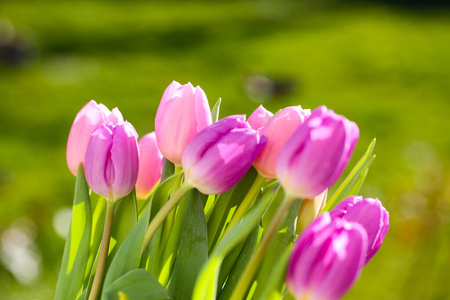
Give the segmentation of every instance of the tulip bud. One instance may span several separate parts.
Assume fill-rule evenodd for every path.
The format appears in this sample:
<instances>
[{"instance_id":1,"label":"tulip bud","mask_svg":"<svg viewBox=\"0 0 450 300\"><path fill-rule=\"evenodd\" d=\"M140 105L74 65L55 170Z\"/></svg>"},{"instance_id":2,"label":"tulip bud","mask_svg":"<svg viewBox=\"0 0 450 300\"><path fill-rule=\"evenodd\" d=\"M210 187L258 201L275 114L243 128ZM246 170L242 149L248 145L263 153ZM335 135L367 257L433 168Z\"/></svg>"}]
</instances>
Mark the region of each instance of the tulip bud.
<instances>
[{"instance_id":1,"label":"tulip bud","mask_svg":"<svg viewBox=\"0 0 450 300\"><path fill-rule=\"evenodd\" d=\"M367 233L368 237L368 250L365 262L366 264L373 257L380 247L389 228L389 214L378 199L368 198L363 198L360 196L353 196L347 198L337 205L330 213L332 218L341 218L347 221L356 222L363 226Z\"/></svg>"},{"instance_id":2,"label":"tulip bud","mask_svg":"<svg viewBox=\"0 0 450 300\"><path fill-rule=\"evenodd\" d=\"M198 86L194 88L191 83L185 85L181 85L175 81L168 86L163 95L155 117L155 130L157 142L160 150L164 157L177 165L181 164L182 155L185 148L191 139L199 132L208 126L212 123L211 113L206 95L202 89Z\"/></svg>"},{"instance_id":3,"label":"tulip bud","mask_svg":"<svg viewBox=\"0 0 450 300\"><path fill-rule=\"evenodd\" d=\"M138 136L133 126L127 122L121 122L114 125L110 123L106 125L100 125L93 133L88 145L86 152L85 166L86 180L93 191L111 201L117 200L129 194L133 189L136 183L139 169L139 158L137 140Z\"/></svg>"},{"instance_id":4,"label":"tulip bud","mask_svg":"<svg viewBox=\"0 0 450 300\"><path fill-rule=\"evenodd\" d=\"M266 109L261 105L250 115L250 116L247 121L251 127L252 129L257 130L261 128L273 117L273 113L272 113Z\"/></svg>"},{"instance_id":5,"label":"tulip bud","mask_svg":"<svg viewBox=\"0 0 450 300\"><path fill-rule=\"evenodd\" d=\"M297 299L312 299L331 300L340 299L347 291L359 276L360 271L364 264L365 256L367 249L367 234L360 224L352 222L347 222L341 219L336 218L332 219L328 213L322 214L307 227L296 242L289 262L286 281L288 288Z\"/></svg>"},{"instance_id":6,"label":"tulip bud","mask_svg":"<svg viewBox=\"0 0 450 300\"><path fill-rule=\"evenodd\" d=\"M250 168L254 160L265 144L265 138L260 138L258 132L250 128L243 115L234 115L222 119L208 127L195 136L187 146L183 154L182 163L186 180L201 192L205 194L219 194L225 192L236 184Z\"/></svg>"},{"instance_id":7,"label":"tulip bud","mask_svg":"<svg viewBox=\"0 0 450 300\"><path fill-rule=\"evenodd\" d=\"M328 188L325 191L311 199L303 199L299 211L297 220L297 224L296 233L299 234L311 221L315 219L320 212L324 207L326 203Z\"/></svg>"},{"instance_id":8,"label":"tulip bud","mask_svg":"<svg viewBox=\"0 0 450 300\"><path fill-rule=\"evenodd\" d=\"M359 130L356 124L337 114L323 106L321 106L313 111L311 115L294 133L282 149L278 157L276 168L276 175L286 192L296 197L303 198L312 198L319 194L334 184L341 174L347 164L359 137Z\"/></svg>"},{"instance_id":9,"label":"tulip bud","mask_svg":"<svg viewBox=\"0 0 450 300\"><path fill-rule=\"evenodd\" d=\"M139 172L136 184L136 197L139 199L147 199L151 191L156 184L161 178L163 161L163 157L159 149L156 141L156 137L154 132L153 132L146 135L140 139L138 143L139 151Z\"/></svg>"},{"instance_id":10,"label":"tulip bud","mask_svg":"<svg viewBox=\"0 0 450 300\"><path fill-rule=\"evenodd\" d=\"M108 108L102 104L98 104L93 100L91 100L79 111L72 125L68 138L66 154L66 159L70 170L76 177L79 164L82 163L84 168L84 165L86 150L91 136L94 130L101 124L105 124L111 122L115 124L124 120L119 110L115 108L110 112Z\"/></svg>"},{"instance_id":11,"label":"tulip bud","mask_svg":"<svg viewBox=\"0 0 450 300\"><path fill-rule=\"evenodd\" d=\"M302 125L312 112L308 109L304 110L299 106L294 106L290 107L287 107L278 113L264 126L259 131L260 135L268 138L266 145L254 162L254 166L259 173L265 177L270 178L276 177L276 162L281 150L287 141L301 124Z\"/></svg>"}]
</instances>

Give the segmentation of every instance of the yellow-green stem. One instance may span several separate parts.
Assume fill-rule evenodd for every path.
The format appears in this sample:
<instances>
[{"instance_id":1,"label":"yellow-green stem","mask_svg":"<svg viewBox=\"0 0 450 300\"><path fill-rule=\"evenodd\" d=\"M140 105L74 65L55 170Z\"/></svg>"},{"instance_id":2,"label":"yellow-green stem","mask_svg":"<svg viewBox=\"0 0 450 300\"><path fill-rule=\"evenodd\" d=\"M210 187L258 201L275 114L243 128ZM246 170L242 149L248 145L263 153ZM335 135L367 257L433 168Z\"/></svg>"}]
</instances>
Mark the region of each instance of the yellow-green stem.
<instances>
[{"instance_id":1,"label":"yellow-green stem","mask_svg":"<svg viewBox=\"0 0 450 300\"><path fill-rule=\"evenodd\" d=\"M273 218L269 226L265 232L258 248L251 258L244 272L241 276L237 285L236 286L230 299L233 300L241 300L244 298L247 291L249 287L267 249L274 237L286 215L289 209L293 203L296 198L286 194L281 204Z\"/></svg>"},{"instance_id":2,"label":"yellow-green stem","mask_svg":"<svg viewBox=\"0 0 450 300\"><path fill-rule=\"evenodd\" d=\"M240 221L260 190L262 185L265 181L267 178L263 176L258 173L252 185L244 198L238 207L227 227L225 232L229 231L232 228Z\"/></svg>"},{"instance_id":3,"label":"yellow-green stem","mask_svg":"<svg viewBox=\"0 0 450 300\"><path fill-rule=\"evenodd\" d=\"M112 227L114 211L115 202L107 200L107 204L105 222L102 239L99 257L98 260L97 269L94 278L90 294L88 300L97 300L99 296L101 290L107 259L109 248Z\"/></svg>"},{"instance_id":4,"label":"yellow-green stem","mask_svg":"<svg viewBox=\"0 0 450 300\"><path fill-rule=\"evenodd\" d=\"M185 181L175 193L171 197L158 212L150 223L145 234L144 239L143 247L142 252L146 248L150 241L153 236L169 214L176 206L180 199L193 187Z\"/></svg>"}]
</instances>

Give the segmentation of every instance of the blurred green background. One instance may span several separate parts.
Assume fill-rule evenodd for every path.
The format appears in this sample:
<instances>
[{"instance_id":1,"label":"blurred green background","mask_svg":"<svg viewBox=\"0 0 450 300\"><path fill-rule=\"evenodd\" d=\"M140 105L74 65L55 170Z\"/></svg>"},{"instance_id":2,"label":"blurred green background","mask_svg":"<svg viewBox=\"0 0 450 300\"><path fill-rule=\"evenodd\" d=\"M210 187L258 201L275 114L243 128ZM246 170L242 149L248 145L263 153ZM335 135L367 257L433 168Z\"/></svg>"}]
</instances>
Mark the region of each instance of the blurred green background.
<instances>
[{"instance_id":1,"label":"blurred green background","mask_svg":"<svg viewBox=\"0 0 450 300\"><path fill-rule=\"evenodd\" d=\"M76 113L91 99L120 109L125 119L133 123L141 136L154 129L154 115L165 87L173 80L202 86L212 106L219 97L223 98L221 116L239 113L250 114L260 103L273 112L290 104L313 108L324 104L359 124L361 135L351 166L362 155L372 138L377 137L376 158L361 194L367 197L379 197L390 212L391 226L384 244L345 299L450 299L450 192L448 167L450 158L450 8L439 1L295 1L277 0L172 2L103 1L61 2L2 0L0 7L0 299L52 299L64 245L65 222L69 219L75 179L66 167L65 150L67 136Z\"/></svg>"}]
</instances>

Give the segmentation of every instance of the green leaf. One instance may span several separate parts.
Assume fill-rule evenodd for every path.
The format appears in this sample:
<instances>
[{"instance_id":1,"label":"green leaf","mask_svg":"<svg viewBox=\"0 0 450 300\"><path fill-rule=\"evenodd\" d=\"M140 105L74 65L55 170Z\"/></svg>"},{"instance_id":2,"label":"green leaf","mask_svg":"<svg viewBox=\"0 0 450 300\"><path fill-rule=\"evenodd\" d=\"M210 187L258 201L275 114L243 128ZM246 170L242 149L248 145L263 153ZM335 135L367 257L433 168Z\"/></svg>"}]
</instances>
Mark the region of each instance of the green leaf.
<instances>
[{"instance_id":1,"label":"green leaf","mask_svg":"<svg viewBox=\"0 0 450 300\"><path fill-rule=\"evenodd\" d=\"M256 278L257 285L253 295L254 299L265 299L262 294L264 289L269 283L275 281L281 284L283 278L275 277L273 272L276 266L280 264L280 258L283 254L284 250L290 246L294 240L296 220L302 201L300 200L295 200L288 212L286 217L267 250Z\"/></svg>"},{"instance_id":2,"label":"green leaf","mask_svg":"<svg viewBox=\"0 0 450 300\"><path fill-rule=\"evenodd\" d=\"M160 242L162 230L162 227L160 227L150 241L143 253L140 267L144 268L156 277L159 275ZM150 220L152 219L168 199L175 183L179 179L180 173L174 174L168 177L163 181L159 185L151 196L149 206L151 206L151 213ZM165 168L167 165L169 170L174 165L165 159Z\"/></svg>"},{"instance_id":3,"label":"green leaf","mask_svg":"<svg viewBox=\"0 0 450 300\"><path fill-rule=\"evenodd\" d=\"M208 259L207 232L206 220L204 214L200 191L193 189L189 195L189 200L187 204L185 216L182 228L178 255L175 263L169 288L170 293L175 300L190 299L192 295L197 276L200 272L203 265Z\"/></svg>"},{"instance_id":4,"label":"green leaf","mask_svg":"<svg viewBox=\"0 0 450 300\"><path fill-rule=\"evenodd\" d=\"M235 265L242 251L248 239L247 237L247 240L242 241L227 254L224 259L222 263L219 275L218 282L218 287L223 287L225 282L226 282L227 278Z\"/></svg>"},{"instance_id":5,"label":"green leaf","mask_svg":"<svg viewBox=\"0 0 450 300\"><path fill-rule=\"evenodd\" d=\"M99 197L98 201L96 203L92 216L92 228L90 246L90 252L87 264L85 278L85 286L90 278L91 271L99 249L102 237L103 230L106 212L106 201L103 197Z\"/></svg>"},{"instance_id":6,"label":"green leaf","mask_svg":"<svg viewBox=\"0 0 450 300\"><path fill-rule=\"evenodd\" d=\"M175 171L175 165L171 162L168 160L164 158L163 166L162 170L161 183L163 183L167 179L173 175L174 175Z\"/></svg>"},{"instance_id":7,"label":"green leaf","mask_svg":"<svg viewBox=\"0 0 450 300\"><path fill-rule=\"evenodd\" d=\"M119 201L116 205L115 209L113 222L111 236L111 245L108 256L108 265L109 265L120 247L137 222L138 215L137 214L137 207L135 191L134 189L130 194L119 200Z\"/></svg>"},{"instance_id":8,"label":"green leaf","mask_svg":"<svg viewBox=\"0 0 450 300\"><path fill-rule=\"evenodd\" d=\"M234 227L223 236L213 252L213 254L220 254L224 256L232 249L241 241L245 239L260 221L262 215L270 203L276 195L278 193L282 192L282 189L275 181L272 186L265 191L261 199L245 216L241 222Z\"/></svg>"},{"instance_id":9,"label":"green leaf","mask_svg":"<svg viewBox=\"0 0 450 300\"><path fill-rule=\"evenodd\" d=\"M259 222L263 213L273 198L281 188L274 181L272 185L268 186L261 199L244 217L241 222L237 224L221 238L219 242L213 251L208 262L204 265L199 277L198 278L195 286L193 299L215 299L217 291L217 282L221 265L224 257L234 248L247 237Z\"/></svg>"},{"instance_id":10,"label":"green leaf","mask_svg":"<svg viewBox=\"0 0 450 300\"><path fill-rule=\"evenodd\" d=\"M192 299L199 300L215 300L217 292L217 281L221 264L223 259L223 257L219 255L215 256L212 256L202 270L200 274L195 285Z\"/></svg>"},{"instance_id":11,"label":"green leaf","mask_svg":"<svg viewBox=\"0 0 450 300\"><path fill-rule=\"evenodd\" d=\"M149 205L144 213L127 237L117 252L110 265L104 281L104 293L115 280L127 272L131 270L139 268L141 259L141 253L143 245L143 240L149 221L151 207Z\"/></svg>"},{"instance_id":12,"label":"green leaf","mask_svg":"<svg viewBox=\"0 0 450 300\"><path fill-rule=\"evenodd\" d=\"M91 238L92 216L91 206L88 186L85 178L83 168L79 165L76 181L71 223L68 236L66 242L60 271L54 299L71 300L76 299L82 290L85 277L86 268L89 255Z\"/></svg>"},{"instance_id":13,"label":"green leaf","mask_svg":"<svg viewBox=\"0 0 450 300\"><path fill-rule=\"evenodd\" d=\"M155 300L162 300L171 299L167 292L156 279L154 276L145 270L141 269L136 269L125 274L112 283L105 291L103 299L108 300L119 300L123 299L136 300L150 299Z\"/></svg>"},{"instance_id":14,"label":"green leaf","mask_svg":"<svg viewBox=\"0 0 450 300\"><path fill-rule=\"evenodd\" d=\"M174 185L177 181L182 175L182 173L176 173L169 177L159 185L153 194L151 198L151 204L152 204L150 220L152 220L154 217L169 198Z\"/></svg>"},{"instance_id":15,"label":"green leaf","mask_svg":"<svg viewBox=\"0 0 450 300\"><path fill-rule=\"evenodd\" d=\"M355 185L359 182L361 186L364 179L360 180L361 177L365 177L367 173L366 171L369 167L375 157L371 155L375 146L376 140L377 139L373 139L364 155L361 158L352 170L332 196L331 196L323 210L326 211L330 210L335 202L339 203L341 201L347 197L351 195L350 192Z\"/></svg>"},{"instance_id":16,"label":"green leaf","mask_svg":"<svg viewBox=\"0 0 450 300\"><path fill-rule=\"evenodd\" d=\"M209 240L210 248L210 252L216 244L220 237L223 232L228 217L231 210L238 205L242 201L252 185L257 175L257 172L252 166L234 188L232 193L231 198L224 213L220 219L219 225L215 235L211 243Z\"/></svg>"},{"instance_id":17,"label":"green leaf","mask_svg":"<svg viewBox=\"0 0 450 300\"><path fill-rule=\"evenodd\" d=\"M158 278L159 282L163 285L166 286L171 276L175 260L178 253L179 246L186 210L188 203L189 194L185 194L178 204L172 228L168 237L168 240L166 245L162 251L162 255L159 261L159 270L160 270Z\"/></svg>"},{"instance_id":18,"label":"green leaf","mask_svg":"<svg viewBox=\"0 0 450 300\"><path fill-rule=\"evenodd\" d=\"M288 263L292 250L292 244L291 246L286 247L282 253L277 259L277 263L273 267L271 271L271 279L266 281L263 287L264 288L260 295L260 299L281 299L281 295L280 286L284 285L285 277Z\"/></svg>"},{"instance_id":19,"label":"green leaf","mask_svg":"<svg viewBox=\"0 0 450 300\"><path fill-rule=\"evenodd\" d=\"M220 225L224 226L223 225L224 221L224 216L228 214L227 207L234 190L234 187L219 196L211 209L207 217L208 221L207 223L208 229L208 248L211 248L215 237Z\"/></svg>"},{"instance_id":20,"label":"green leaf","mask_svg":"<svg viewBox=\"0 0 450 300\"><path fill-rule=\"evenodd\" d=\"M212 118L212 122L214 123L218 121L219 119L219 115L220 107L222 99L220 97L215 104L212 110L211 114Z\"/></svg>"},{"instance_id":21,"label":"green leaf","mask_svg":"<svg viewBox=\"0 0 450 300\"><path fill-rule=\"evenodd\" d=\"M267 209L264 213L262 219L261 224L264 229L268 228L275 214L283 199L284 194L284 190L280 188L280 190L275 196Z\"/></svg>"},{"instance_id":22,"label":"green leaf","mask_svg":"<svg viewBox=\"0 0 450 300\"><path fill-rule=\"evenodd\" d=\"M230 298L233 291L240 277L244 271L246 267L248 262L255 251L258 239L259 225L257 225L251 233L247 239L238 258L226 282L224 289L220 292L218 300L225 300ZM254 298L257 299L265 299L263 298ZM225 258L224 265L226 261Z\"/></svg>"}]
</instances>

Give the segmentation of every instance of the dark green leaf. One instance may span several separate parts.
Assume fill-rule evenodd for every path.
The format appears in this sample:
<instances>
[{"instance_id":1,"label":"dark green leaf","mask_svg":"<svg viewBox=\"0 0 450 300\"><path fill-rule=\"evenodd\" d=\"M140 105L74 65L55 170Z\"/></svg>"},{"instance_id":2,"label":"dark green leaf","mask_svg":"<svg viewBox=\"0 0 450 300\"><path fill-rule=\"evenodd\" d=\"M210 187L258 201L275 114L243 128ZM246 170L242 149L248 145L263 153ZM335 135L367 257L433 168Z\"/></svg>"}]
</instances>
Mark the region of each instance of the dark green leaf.
<instances>
[{"instance_id":1,"label":"dark green leaf","mask_svg":"<svg viewBox=\"0 0 450 300\"><path fill-rule=\"evenodd\" d=\"M234 190L234 187L219 196L210 211L207 217L208 221L207 225L208 227L208 248L212 247L212 244L220 225L224 226L223 225L224 215L229 213L226 213L229 202Z\"/></svg>"},{"instance_id":2,"label":"dark green leaf","mask_svg":"<svg viewBox=\"0 0 450 300\"><path fill-rule=\"evenodd\" d=\"M281 299L282 293L280 287L284 285L285 277L288 263L292 250L292 245L284 249L282 255L278 257L278 261L273 267L271 271L271 279L266 281L263 291L261 292L260 299Z\"/></svg>"},{"instance_id":3,"label":"dark green leaf","mask_svg":"<svg viewBox=\"0 0 450 300\"><path fill-rule=\"evenodd\" d=\"M185 216L188 203L189 194L186 194L180 201L176 210L176 214L174 220L172 228L168 237L166 246L162 250L162 255L159 260L159 276L158 278L159 282L165 286L168 282L172 273L173 268L176 257L178 254L179 245Z\"/></svg>"},{"instance_id":4,"label":"dark green leaf","mask_svg":"<svg viewBox=\"0 0 450 300\"><path fill-rule=\"evenodd\" d=\"M162 300L171 299L167 292L156 279L152 274L143 269L136 269L125 274L112 283L105 291L103 299L108 300L119 300L119 293L125 294L127 298L124 299L135 300L145 300L143 299Z\"/></svg>"},{"instance_id":5,"label":"dark green leaf","mask_svg":"<svg viewBox=\"0 0 450 300\"><path fill-rule=\"evenodd\" d=\"M117 279L128 271L139 268L143 244L143 240L149 221L150 211L151 207L149 205L140 219L131 231L117 252L107 272L104 282L104 292Z\"/></svg>"},{"instance_id":6,"label":"dark green leaf","mask_svg":"<svg viewBox=\"0 0 450 300\"><path fill-rule=\"evenodd\" d=\"M208 300L216 299L217 287L217 282L220 270L220 267L224 257L241 242L246 239L250 233L260 221L262 214L280 189L274 180L272 186L268 186L261 199L244 217L241 222L237 224L221 238L219 242L213 251L207 263L203 267L195 286L193 299Z\"/></svg>"},{"instance_id":7,"label":"dark green leaf","mask_svg":"<svg viewBox=\"0 0 450 300\"><path fill-rule=\"evenodd\" d=\"M109 253L108 258L108 265L109 265L120 247L137 222L137 205L136 201L135 190L133 190L130 194L123 198L116 204L112 228L111 239L111 244Z\"/></svg>"},{"instance_id":8,"label":"dark green leaf","mask_svg":"<svg viewBox=\"0 0 450 300\"><path fill-rule=\"evenodd\" d=\"M203 265L208 259L207 234L207 227L200 192L194 189L190 193L185 216L182 228L178 257L175 263L171 281L169 287L169 291L174 299L191 299L196 279Z\"/></svg>"},{"instance_id":9,"label":"dark green leaf","mask_svg":"<svg viewBox=\"0 0 450 300\"><path fill-rule=\"evenodd\" d=\"M207 242L212 246L209 247L211 251L216 244L220 237L223 232L230 210L240 204L249 190L255 180L257 172L252 166L234 188L233 192L224 213L221 218L215 235L212 241Z\"/></svg>"},{"instance_id":10,"label":"dark green leaf","mask_svg":"<svg viewBox=\"0 0 450 300\"><path fill-rule=\"evenodd\" d=\"M71 223L68 236L66 242L55 295L55 299L68 300L76 299L82 290L85 277L87 262L89 258L90 245L91 239L92 215L89 191L81 163L78 170L75 188Z\"/></svg>"},{"instance_id":11,"label":"dark green leaf","mask_svg":"<svg viewBox=\"0 0 450 300\"><path fill-rule=\"evenodd\" d=\"M259 226L258 224L248 237L238 259L234 265L233 269L229 275L228 279L224 288L219 295L219 300L225 300L230 298L233 291L240 277L244 271L248 262L253 254L256 248L258 238ZM262 298L254 298L257 299L264 299ZM226 261L225 258L224 265Z\"/></svg>"},{"instance_id":12,"label":"dark green leaf","mask_svg":"<svg viewBox=\"0 0 450 300\"><path fill-rule=\"evenodd\" d=\"M271 281L276 281L280 285L284 276L284 273L281 279L276 277L273 272L276 266L280 264L280 258L287 247L288 248L294 240L295 234L295 228L296 220L302 200L295 200L288 212L288 213L281 226L267 250L256 278L257 285L253 295L254 299L264 299L262 293L264 289Z\"/></svg>"}]
</instances>

